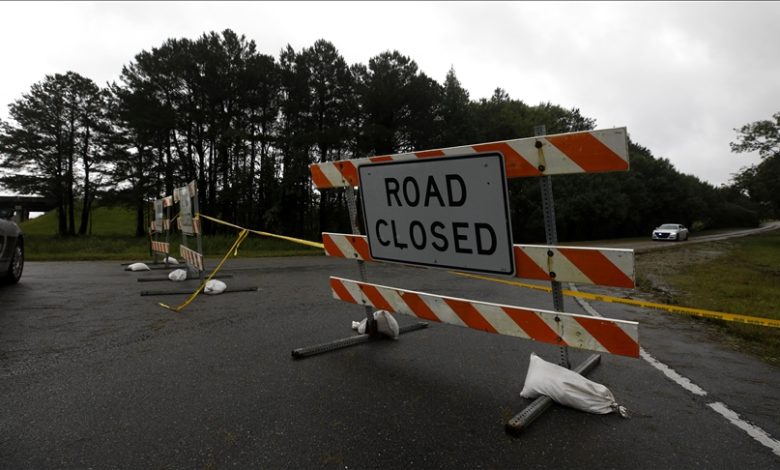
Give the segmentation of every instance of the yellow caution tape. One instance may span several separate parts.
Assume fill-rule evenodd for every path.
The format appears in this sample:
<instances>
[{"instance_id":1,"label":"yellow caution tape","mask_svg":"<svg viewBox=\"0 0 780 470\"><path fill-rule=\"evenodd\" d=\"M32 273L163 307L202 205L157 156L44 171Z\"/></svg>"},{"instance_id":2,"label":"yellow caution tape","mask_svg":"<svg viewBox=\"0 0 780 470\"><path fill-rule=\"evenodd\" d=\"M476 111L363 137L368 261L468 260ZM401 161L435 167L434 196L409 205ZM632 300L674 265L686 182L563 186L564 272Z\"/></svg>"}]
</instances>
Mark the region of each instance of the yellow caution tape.
<instances>
[{"instance_id":1,"label":"yellow caution tape","mask_svg":"<svg viewBox=\"0 0 780 470\"><path fill-rule=\"evenodd\" d=\"M206 285L222 267L231 253L236 256L238 252L238 248L240 245L248 235L248 230L242 230L239 234L236 240L217 266L208 277L186 301L177 307L172 307L163 303L158 303L162 307L177 312L179 312L185 308L199 295Z\"/></svg>"},{"instance_id":2,"label":"yellow caution tape","mask_svg":"<svg viewBox=\"0 0 780 470\"><path fill-rule=\"evenodd\" d=\"M667 311L670 312L754 325L780 328L780 320L729 313L720 312L651 302L601 295L569 290L562 290L563 295L597 301L622 304ZM324 249L324 245L321 243L249 229L198 213L196 217L202 217L210 221L242 230L243 238L239 237L238 245L246 237L246 232L254 233L258 235L280 239L316 248ZM521 287L531 289L551 292L551 288L543 286L515 281L459 272L450 271L451 274ZM180 309L187 305L200 291L196 292ZM223 264L228 255L226 255L219 267ZM160 304L169 309L168 305Z\"/></svg>"},{"instance_id":3,"label":"yellow caution tape","mask_svg":"<svg viewBox=\"0 0 780 470\"><path fill-rule=\"evenodd\" d=\"M324 245L321 243L280 235L249 229L211 217L199 213L198 216L217 223L249 232L259 235L269 237L280 239L320 249L324 249Z\"/></svg>"},{"instance_id":4,"label":"yellow caution tape","mask_svg":"<svg viewBox=\"0 0 780 470\"><path fill-rule=\"evenodd\" d=\"M707 310L649 302L638 300L614 297L569 290L562 290L563 295L597 301L622 304L667 311L669 312L716 319L726 321L769 327L780 328L780 320ZM470 278L483 280L537 290L551 292L552 288L538 285L472 274L451 271L452 274Z\"/></svg>"}]
</instances>

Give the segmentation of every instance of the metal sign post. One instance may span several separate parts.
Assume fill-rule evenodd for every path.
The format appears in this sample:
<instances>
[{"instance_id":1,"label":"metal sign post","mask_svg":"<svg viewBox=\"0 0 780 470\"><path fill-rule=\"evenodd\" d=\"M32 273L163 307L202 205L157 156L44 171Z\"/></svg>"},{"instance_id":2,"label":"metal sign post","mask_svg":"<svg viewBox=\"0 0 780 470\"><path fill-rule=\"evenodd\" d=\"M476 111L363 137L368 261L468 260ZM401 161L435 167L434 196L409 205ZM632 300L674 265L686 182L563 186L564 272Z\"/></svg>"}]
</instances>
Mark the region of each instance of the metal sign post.
<instances>
[{"instance_id":1,"label":"metal sign post","mask_svg":"<svg viewBox=\"0 0 780 470\"><path fill-rule=\"evenodd\" d=\"M355 235L360 235L360 229L357 222L357 211L354 190L351 186L344 189L349 213L352 232ZM375 336L377 333L377 325L376 321L373 317L373 309L369 306L365 306L366 322L366 327L365 331L368 336ZM363 261L358 260L357 263L360 279L365 282L367 281L366 269Z\"/></svg>"},{"instance_id":2,"label":"metal sign post","mask_svg":"<svg viewBox=\"0 0 780 470\"><path fill-rule=\"evenodd\" d=\"M542 176L540 180L544 221L546 240L547 246L554 246L558 244L555 212L551 176ZM555 279L555 273L550 273L551 279L551 285L554 310L560 312L564 312L564 306L561 283ZM559 364L564 367L570 368L570 363L568 355L568 348L565 346L560 346L560 359ZM540 171L543 171L544 163L544 151L542 143L538 141L536 146L539 158ZM535 136L544 136L546 133L546 125L540 125L534 127L534 132ZM548 257L554 256L553 251L549 249Z\"/></svg>"},{"instance_id":3,"label":"metal sign post","mask_svg":"<svg viewBox=\"0 0 780 470\"><path fill-rule=\"evenodd\" d=\"M540 177L543 212L546 240L547 245L551 247L558 245L552 183L550 175ZM548 396L540 396L527 407L511 419L506 425L506 430L511 433L516 434L527 427L554 403ZM556 272L550 271L553 305L555 312L564 312L564 305L561 284L556 278ZM599 364L600 356L594 353L574 370L584 376ZM568 369L571 368L567 346L559 346L559 365ZM535 146L537 150L540 171L545 171L545 163L544 146L541 141L537 141ZM546 135L546 128L543 124L534 128L534 136L542 136ZM548 264L553 265L554 252L551 248L548 252ZM556 316L556 322L560 324L560 319Z\"/></svg>"}]
</instances>

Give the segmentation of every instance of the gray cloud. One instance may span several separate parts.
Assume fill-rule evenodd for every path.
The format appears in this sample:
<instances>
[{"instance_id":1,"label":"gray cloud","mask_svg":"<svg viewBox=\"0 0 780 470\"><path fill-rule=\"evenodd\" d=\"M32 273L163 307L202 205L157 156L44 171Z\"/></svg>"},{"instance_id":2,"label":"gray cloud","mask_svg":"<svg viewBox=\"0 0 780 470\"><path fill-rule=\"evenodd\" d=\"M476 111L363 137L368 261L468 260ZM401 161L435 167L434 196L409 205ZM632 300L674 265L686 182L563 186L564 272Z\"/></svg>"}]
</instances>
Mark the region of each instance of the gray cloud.
<instances>
[{"instance_id":1,"label":"gray cloud","mask_svg":"<svg viewBox=\"0 0 780 470\"><path fill-rule=\"evenodd\" d=\"M196 37L206 32L229 28L256 41L260 51L274 56L288 43L298 50L321 38L332 41L350 63L363 62L385 50L397 50L413 58L425 73L441 82L451 66L473 99L489 97L497 86L506 89L511 96L531 104L548 101L566 107L577 107L601 127L626 126L633 140L650 149L658 157L668 158L679 170L719 186L742 167L757 162L759 157L731 154L728 144L737 137L734 128L769 117L780 109L780 62L778 58L780 3L774 2L333 2L16 2L1 2L0 7L3 73L0 77L0 117L7 118L6 105L28 91L30 86L48 74L74 70L102 84L117 80L122 67L142 50L149 50L171 37Z\"/></svg>"}]
</instances>

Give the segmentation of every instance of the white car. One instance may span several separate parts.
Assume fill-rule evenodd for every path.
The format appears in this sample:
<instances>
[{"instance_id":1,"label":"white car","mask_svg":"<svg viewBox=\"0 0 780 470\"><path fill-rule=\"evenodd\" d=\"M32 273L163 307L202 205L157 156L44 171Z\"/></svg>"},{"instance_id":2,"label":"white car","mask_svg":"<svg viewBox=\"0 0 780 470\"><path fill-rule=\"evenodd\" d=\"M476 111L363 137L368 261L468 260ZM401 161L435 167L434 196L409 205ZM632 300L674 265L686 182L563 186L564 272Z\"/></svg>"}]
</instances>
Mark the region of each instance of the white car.
<instances>
[{"instance_id":1,"label":"white car","mask_svg":"<svg viewBox=\"0 0 780 470\"><path fill-rule=\"evenodd\" d=\"M22 232L16 223L10 220L4 220L13 215L12 211L4 210L0 210L0 284L14 284L18 282L22 274L24 263L24 241Z\"/></svg>"},{"instance_id":2,"label":"white car","mask_svg":"<svg viewBox=\"0 0 780 470\"><path fill-rule=\"evenodd\" d=\"M689 231L684 225L671 223L663 224L653 230L652 235L652 240L668 240L683 241L688 239L689 235Z\"/></svg>"}]
</instances>

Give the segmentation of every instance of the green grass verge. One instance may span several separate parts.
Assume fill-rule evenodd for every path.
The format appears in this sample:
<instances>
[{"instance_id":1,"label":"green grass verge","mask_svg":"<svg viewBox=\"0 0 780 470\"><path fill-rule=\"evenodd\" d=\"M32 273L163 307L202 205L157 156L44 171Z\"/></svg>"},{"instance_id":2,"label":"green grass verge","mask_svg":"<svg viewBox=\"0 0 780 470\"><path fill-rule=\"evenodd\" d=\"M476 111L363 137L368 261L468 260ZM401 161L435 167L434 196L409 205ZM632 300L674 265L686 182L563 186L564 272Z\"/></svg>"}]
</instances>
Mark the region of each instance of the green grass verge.
<instances>
[{"instance_id":1,"label":"green grass verge","mask_svg":"<svg viewBox=\"0 0 780 470\"><path fill-rule=\"evenodd\" d=\"M142 261L150 259L148 239L131 236L135 230L135 215L133 211L120 207L96 207L92 214L91 235L78 237L60 237L56 235L57 229L56 210L23 223L21 227L25 235L25 256L28 261L106 260ZM246 257L321 255L322 250L281 240L250 234L240 247L238 256ZM223 257L238 236L234 235L203 236L203 253L209 257ZM172 256L178 258L181 235L177 233L170 238ZM191 238L188 242L189 248L195 248L195 241Z\"/></svg>"},{"instance_id":2,"label":"green grass verge","mask_svg":"<svg viewBox=\"0 0 780 470\"><path fill-rule=\"evenodd\" d=\"M130 209L123 207L96 207L92 212L89 235L106 236L127 236L135 233L135 213ZM26 236L32 235L53 236L57 234L58 222L56 211L51 211L36 218L23 222L21 227ZM76 213L76 227L78 228L80 221L80 213Z\"/></svg>"},{"instance_id":3,"label":"green grass verge","mask_svg":"<svg viewBox=\"0 0 780 470\"><path fill-rule=\"evenodd\" d=\"M25 256L27 261L91 261L100 260L149 261L151 257L147 240L143 238L120 236L113 237L101 236L62 238L57 236L37 235L26 235ZM242 244L238 251L238 257L298 256L323 254L322 250L279 240L250 235ZM203 249L206 257L223 257L237 237L223 236L203 237ZM171 241L171 256L180 259L179 254L180 237ZM194 239L187 242L190 248L195 248Z\"/></svg>"},{"instance_id":4,"label":"green grass verge","mask_svg":"<svg viewBox=\"0 0 780 470\"><path fill-rule=\"evenodd\" d=\"M688 307L774 319L780 319L780 232L774 232L715 242L695 244L677 249L645 253L637 256L637 271L640 275L639 287L663 294L661 301ZM696 319L716 324L725 335L724 339L739 349L750 352L780 367L780 329L714 320Z\"/></svg>"}]
</instances>

